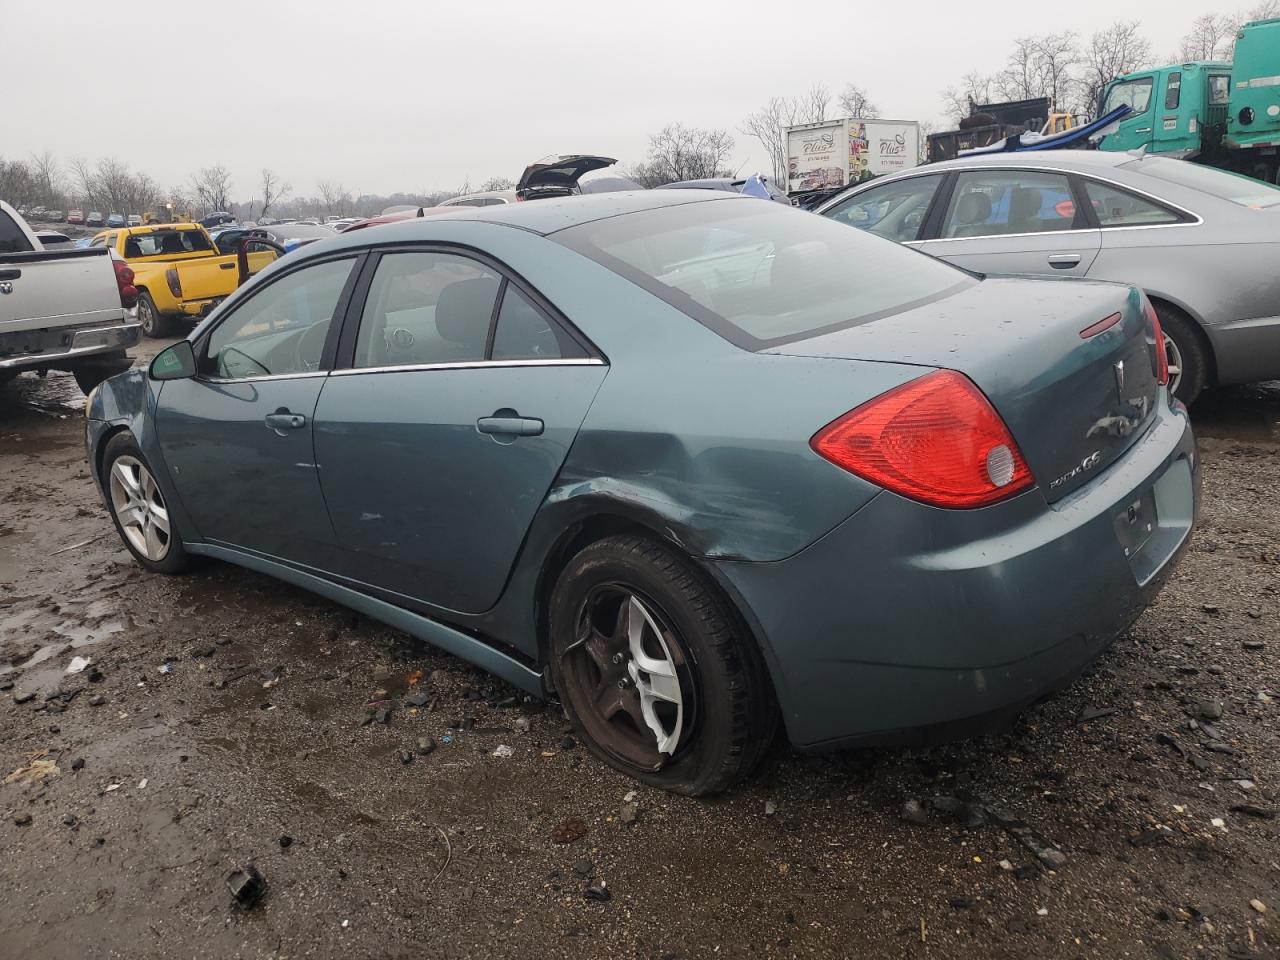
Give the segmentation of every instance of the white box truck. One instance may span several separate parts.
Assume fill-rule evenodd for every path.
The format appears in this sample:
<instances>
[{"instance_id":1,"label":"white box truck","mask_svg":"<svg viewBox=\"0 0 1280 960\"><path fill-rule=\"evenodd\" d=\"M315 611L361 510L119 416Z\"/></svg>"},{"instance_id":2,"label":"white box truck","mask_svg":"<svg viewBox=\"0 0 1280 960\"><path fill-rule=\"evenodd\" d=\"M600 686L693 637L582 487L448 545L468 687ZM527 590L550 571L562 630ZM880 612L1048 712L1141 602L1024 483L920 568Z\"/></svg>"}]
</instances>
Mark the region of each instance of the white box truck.
<instances>
[{"instance_id":1,"label":"white box truck","mask_svg":"<svg viewBox=\"0 0 1280 960\"><path fill-rule=\"evenodd\" d=\"M847 118L788 127L785 131L787 151L788 193L831 189L854 183L866 178L899 171L918 165L920 136L918 122L911 121Z\"/></svg>"}]
</instances>

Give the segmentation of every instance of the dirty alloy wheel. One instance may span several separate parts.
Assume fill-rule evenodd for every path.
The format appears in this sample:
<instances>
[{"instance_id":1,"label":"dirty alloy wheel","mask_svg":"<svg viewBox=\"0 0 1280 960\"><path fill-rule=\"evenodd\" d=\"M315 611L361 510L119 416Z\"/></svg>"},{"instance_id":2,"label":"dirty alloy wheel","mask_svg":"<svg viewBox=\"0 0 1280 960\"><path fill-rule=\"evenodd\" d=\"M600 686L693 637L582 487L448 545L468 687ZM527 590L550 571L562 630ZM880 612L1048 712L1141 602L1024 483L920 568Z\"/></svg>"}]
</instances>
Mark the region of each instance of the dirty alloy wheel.
<instances>
[{"instance_id":1,"label":"dirty alloy wheel","mask_svg":"<svg viewBox=\"0 0 1280 960\"><path fill-rule=\"evenodd\" d=\"M119 433L108 442L103 461L103 481L108 504L118 533L125 545L141 565L155 572L176 573L186 568L189 558L160 488L140 448L130 433Z\"/></svg>"},{"instance_id":2,"label":"dirty alloy wheel","mask_svg":"<svg viewBox=\"0 0 1280 960\"><path fill-rule=\"evenodd\" d=\"M168 331L169 325L166 319L161 315L149 293L145 290L140 292L137 305L138 316L141 323L143 332L147 337L158 338L165 336Z\"/></svg>"},{"instance_id":3,"label":"dirty alloy wheel","mask_svg":"<svg viewBox=\"0 0 1280 960\"><path fill-rule=\"evenodd\" d=\"M718 592L705 583L691 563L659 543L637 536L618 536L595 542L574 557L558 579L550 602L551 677L577 733L599 759L645 782L690 796L715 792L750 774L766 751L776 731L777 709L758 648Z\"/></svg>"},{"instance_id":4,"label":"dirty alloy wheel","mask_svg":"<svg viewBox=\"0 0 1280 960\"><path fill-rule=\"evenodd\" d=\"M1155 307L1162 329L1169 370L1169 390L1179 400L1190 406L1202 391L1206 383L1208 363L1206 352L1197 333L1185 317L1161 304Z\"/></svg>"}]
</instances>

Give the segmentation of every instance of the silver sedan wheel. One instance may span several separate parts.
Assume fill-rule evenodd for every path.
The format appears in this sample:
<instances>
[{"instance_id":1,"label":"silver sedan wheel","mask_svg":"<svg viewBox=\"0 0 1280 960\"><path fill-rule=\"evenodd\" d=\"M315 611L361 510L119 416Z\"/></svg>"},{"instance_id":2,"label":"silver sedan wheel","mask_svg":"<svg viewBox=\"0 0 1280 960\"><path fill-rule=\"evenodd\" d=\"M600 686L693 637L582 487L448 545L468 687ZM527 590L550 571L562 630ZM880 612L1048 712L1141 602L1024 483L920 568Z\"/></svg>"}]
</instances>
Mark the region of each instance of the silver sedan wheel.
<instances>
[{"instance_id":1,"label":"silver sedan wheel","mask_svg":"<svg viewBox=\"0 0 1280 960\"><path fill-rule=\"evenodd\" d=\"M1163 334L1164 343L1168 365L1169 381L1168 387L1171 394L1176 394L1182 378L1183 364L1182 354L1176 342L1167 334Z\"/></svg>"},{"instance_id":2,"label":"silver sedan wheel","mask_svg":"<svg viewBox=\"0 0 1280 960\"><path fill-rule=\"evenodd\" d=\"M128 454L117 458L112 464L109 481L109 491L112 508L129 543L140 555L153 562L161 562L170 550L170 520L162 495L153 477L143 463Z\"/></svg>"}]
</instances>

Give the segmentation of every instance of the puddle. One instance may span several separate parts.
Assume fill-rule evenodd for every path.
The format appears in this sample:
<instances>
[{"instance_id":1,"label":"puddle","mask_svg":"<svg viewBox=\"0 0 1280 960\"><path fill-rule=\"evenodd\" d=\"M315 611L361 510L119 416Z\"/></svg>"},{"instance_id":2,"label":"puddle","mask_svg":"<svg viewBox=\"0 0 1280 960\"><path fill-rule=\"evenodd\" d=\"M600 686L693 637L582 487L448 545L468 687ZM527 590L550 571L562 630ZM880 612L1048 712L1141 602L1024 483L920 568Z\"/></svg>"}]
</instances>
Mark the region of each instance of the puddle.
<instances>
[{"instance_id":1,"label":"puddle","mask_svg":"<svg viewBox=\"0 0 1280 960\"><path fill-rule=\"evenodd\" d=\"M30 373L20 375L0 390L0 418L9 418L26 410L66 419L84 414L84 397L71 374L53 371L43 378Z\"/></svg>"},{"instance_id":2,"label":"puddle","mask_svg":"<svg viewBox=\"0 0 1280 960\"><path fill-rule=\"evenodd\" d=\"M1269 442L1280 440L1280 380L1220 390L1206 391L1192 409L1192 420L1197 435L1218 439Z\"/></svg>"}]
</instances>

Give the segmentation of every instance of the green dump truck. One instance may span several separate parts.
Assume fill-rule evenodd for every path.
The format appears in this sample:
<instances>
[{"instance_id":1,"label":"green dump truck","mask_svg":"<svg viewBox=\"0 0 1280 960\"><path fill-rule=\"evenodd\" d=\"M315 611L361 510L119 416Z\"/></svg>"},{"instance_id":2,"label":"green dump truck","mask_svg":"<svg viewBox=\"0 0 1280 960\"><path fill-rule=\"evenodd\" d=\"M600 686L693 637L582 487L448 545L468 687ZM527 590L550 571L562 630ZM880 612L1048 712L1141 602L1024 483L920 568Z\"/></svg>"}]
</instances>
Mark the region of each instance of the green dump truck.
<instances>
[{"instance_id":1,"label":"green dump truck","mask_svg":"<svg viewBox=\"0 0 1280 960\"><path fill-rule=\"evenodd\" d=\"M1134 112L1120 122L1118 130L1102 138L1101 150L1124 151L1145 147L1148 152L1182 157L1277 184L1280 171L1280 18L1249 22L1238 31L1233 62L1217 61L1188 62L1141 70L1119 77L1106 86L1099 109L1100 116L1124 104Z\"/></svg>"}]
</instances>

